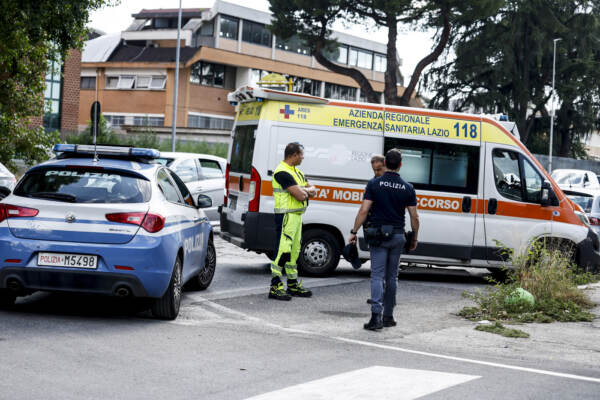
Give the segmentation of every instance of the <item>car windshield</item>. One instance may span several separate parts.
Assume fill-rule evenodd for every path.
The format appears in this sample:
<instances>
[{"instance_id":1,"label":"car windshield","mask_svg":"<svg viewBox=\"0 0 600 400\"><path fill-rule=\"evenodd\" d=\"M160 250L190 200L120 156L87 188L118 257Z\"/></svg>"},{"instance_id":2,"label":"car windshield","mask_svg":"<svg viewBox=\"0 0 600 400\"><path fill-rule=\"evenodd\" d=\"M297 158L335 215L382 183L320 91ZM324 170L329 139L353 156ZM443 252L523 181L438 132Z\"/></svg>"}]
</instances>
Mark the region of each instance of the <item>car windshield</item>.
<instances>
[{"instance_id":1,"label":"car windshield","mask_svg":"<svg viewBox=\"0 0 600 400\"><path fill-rule=\"evenodd\" d=\"M83 167L79 168L49 168L33 170L26 175L13 193L18 196L48 199L59 201L78 203L138 203L149 202L151 195L151 186L149 181L123 171L101 170Z\"/></svg>"},{"instance_id":2,"label":"car windshield","mask_svg":"<svg viewBox=\"0 0 600 400\"><path fill-rule=\"evenodd\" d=\"M569 198L583 209L585 213L590 213L592 209L593 200L593 196L579 193L565 193Z\"/></svg>"},{"instance_id":3,"label":"car windshield","mask_svg":"<svg viewBox=\"0 0 600 400\"><path fill-rule=\"evenodd\" d=\"M552 178L556 181L557 184L562 185L570 184L571 185L581 185L583 178L583 174L579 172L558 172L552 174Z\"/></svg>"},{"instance_id":4,"label":"car windshield","mask_svg":"<svg viewBox=\"0 0 600 400\"><path fill-rule=\"evenodd\" d=\"M174 158L170 158L162 157L163 158L159 158L155 159L155 161L165 166L169 167L175 160Z\"/></svg>"}]
</instances>

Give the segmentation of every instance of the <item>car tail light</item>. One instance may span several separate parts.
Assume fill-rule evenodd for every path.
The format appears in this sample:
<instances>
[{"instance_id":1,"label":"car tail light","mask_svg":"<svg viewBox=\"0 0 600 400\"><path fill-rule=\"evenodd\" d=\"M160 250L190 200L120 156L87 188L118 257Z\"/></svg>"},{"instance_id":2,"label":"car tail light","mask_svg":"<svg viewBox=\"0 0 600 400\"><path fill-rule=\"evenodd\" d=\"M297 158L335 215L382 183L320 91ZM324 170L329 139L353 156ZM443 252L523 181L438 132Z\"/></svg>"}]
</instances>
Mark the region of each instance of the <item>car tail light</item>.
<instances>
[{"instance_id":1,"label":"car tail light","mask_svg":"<svg viewBox=\"0 0 600 400\"><path fill-rule=\"evenodd\" d=\"M590 217L589 220L591 225L600 225L600 219L595 217Z\"/></svg>"},{"instance_id":2,"label":"car tail light","mask_svg":"<svg viewBox=\"0 0 600 400\"><path fill-rule=\"evenodd\" d=\"M230 166L229 162L226 167L225 178L225 183L224 200L223 207L227 207L228 203L229 187Z\"/></svg>"},{"instance_id":3,"label":"car tail light","mask_svg":"<svg viewBox=\"0 0 600 400\"><path fill-rule=\"evenodd\" d=\"M22 207L9 204L0 204L0 223L6 219L10 218L29 217L33 217L38 216L39 210L32 208Z\"/></svg>"},{"instance_id":4,"label":"car tail light","mask_svg":"<svg viewBox=\"0 0 600 400\"><path fill-rule=\"evenodd\" d=\"M251 176L251 180L249 190L249 200L248 211L253 212L258 212L260 203L261 181L260 175L256 169L252 166Z\"/></svg>"},{"instance_id":5,"label":"car tail light","mask_svg":"<svg viewBox=\"0 0 600 400\"><path fill-rule=\"evenodd\" d=\"M133 212L131 213L116 213L106 214L106 219L112 222L131 224L140 226L150 233L155 233L159 231L164 227L165 219L163 216L157 214Z\"/></svg>"}]
</instances>

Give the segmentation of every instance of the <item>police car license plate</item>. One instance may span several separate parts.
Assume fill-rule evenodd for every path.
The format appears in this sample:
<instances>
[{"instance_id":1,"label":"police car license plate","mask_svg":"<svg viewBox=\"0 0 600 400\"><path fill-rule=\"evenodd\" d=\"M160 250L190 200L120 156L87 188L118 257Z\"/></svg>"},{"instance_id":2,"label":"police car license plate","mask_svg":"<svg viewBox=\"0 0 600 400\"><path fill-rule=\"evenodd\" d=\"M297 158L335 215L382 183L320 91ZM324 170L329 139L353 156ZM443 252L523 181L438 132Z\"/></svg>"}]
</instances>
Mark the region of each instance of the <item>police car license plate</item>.
<instances>
[{"instance_id":1,"label":"police car license plate","mask_svg":"<svg viewBox=\"0 0 600 400\"><path fill-rule=\"evenodd\" d=\"M90 269L97 269L97 256L93 255L87 255L63 253L42 253L38 253L38 266L47 266L66 267Z\"/></svg>"}]
</instances>

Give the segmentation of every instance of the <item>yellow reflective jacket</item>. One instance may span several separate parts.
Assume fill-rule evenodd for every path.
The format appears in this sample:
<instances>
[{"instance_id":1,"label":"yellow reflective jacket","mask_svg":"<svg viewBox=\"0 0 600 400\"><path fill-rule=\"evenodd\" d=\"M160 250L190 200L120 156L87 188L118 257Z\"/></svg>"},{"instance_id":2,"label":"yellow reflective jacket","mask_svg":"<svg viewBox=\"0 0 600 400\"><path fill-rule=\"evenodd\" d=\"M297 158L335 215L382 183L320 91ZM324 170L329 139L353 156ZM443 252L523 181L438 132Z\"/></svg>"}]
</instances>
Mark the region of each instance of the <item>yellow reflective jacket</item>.
<instances>
[{"instance_id":1,"label":"yellow reflective jacket","mask_svg":"<svg viewBox=\"0 0 600 400\"><path fill-rule=\"evenodd\" d=\"M273 178L272 183L274 198L274 211L276 214L289 213L297 213L302 214L306 209L308 201L300 201L290 194L288 190L282 188L275 178L275 174L282 171L290 174L294 179L297 185L301 187L307 187L307 182L304 176L300 170L282 161L280 163L274 172L274 180Z\"/></svg>"}]
</instances>

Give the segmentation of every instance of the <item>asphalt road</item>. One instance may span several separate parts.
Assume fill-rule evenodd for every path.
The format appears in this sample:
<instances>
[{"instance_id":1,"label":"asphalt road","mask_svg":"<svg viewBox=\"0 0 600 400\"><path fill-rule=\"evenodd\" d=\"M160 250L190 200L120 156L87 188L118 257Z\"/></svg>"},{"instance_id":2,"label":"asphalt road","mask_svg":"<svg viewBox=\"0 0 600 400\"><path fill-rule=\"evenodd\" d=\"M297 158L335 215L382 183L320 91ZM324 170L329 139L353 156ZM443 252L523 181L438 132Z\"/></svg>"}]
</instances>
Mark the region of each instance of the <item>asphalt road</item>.
<instances>
[{"instance_id":1,"label":"asphalt road","mask_svg":"<svg viewBox=\"0 0 600 400\"><path fill-rule=\"evenodd\" d=\"M0 312L0 399L247 399L435 399L598 399L600 395L600 323L529 325L520 328L533 334L531 339L510 339L473 330L474 324L454 315L468 301L461 298L461 292L486 287L485 271L416 268L400 273L396 318L400 325L380 332L368 332L361 328L371 314L366 301L369 294L368 263L356 272L344 261L333 277L323 279L307 278L303 282L314 291L314 298L279 302L267 299L268 265L266 257L245 252L217 239L218 267L214 283L205 292L186 292L180 317L174 322L155 321L144 311L145 303L90 296L40 293L19 300L14 310Z\"/></svg>"}]
</instances>

